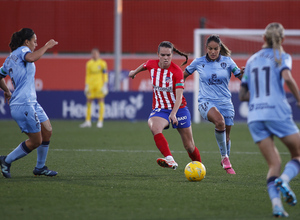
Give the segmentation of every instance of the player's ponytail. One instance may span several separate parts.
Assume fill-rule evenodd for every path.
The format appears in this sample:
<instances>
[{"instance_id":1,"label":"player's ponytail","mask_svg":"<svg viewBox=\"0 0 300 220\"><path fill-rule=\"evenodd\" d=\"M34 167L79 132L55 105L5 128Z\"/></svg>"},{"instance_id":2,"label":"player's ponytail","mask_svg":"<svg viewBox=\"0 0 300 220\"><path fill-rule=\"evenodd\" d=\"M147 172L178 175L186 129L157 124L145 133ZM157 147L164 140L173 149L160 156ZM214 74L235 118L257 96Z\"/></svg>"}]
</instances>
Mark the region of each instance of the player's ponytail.
<instances>
[{"instance_id":1,"label":"player's ponytail","mask_svg":"<svg viewBox=\"0 0 300 220\"><path fill-rule=\"evenodd\" d=\"M219 44L220 48L220 54L224 56L230 56L231 54L231 52L225 44L223 43L218 35L213 35L209 36L206 42L206 46L212 41L213 41Z\"/></svg>"},{"instance_id":2,"label":"player's ponytail","mask_svg":"<svg viewBox=\"0 0 300 220\"><path fill-rule=\"evenodd\" d=\"M281 65L281 53L284 52L282 45L283 40L284 36L284 30L283 26L279 23L275 23L275 22L267 25L264 36L265 36L265 43L263 46L263 48L273 48L274 58L276 63L280 65ZM276 54L276 50L278 50L279 54L279 60L278 57Z\"/></svg>"},{"instance_id":3,"label":"player's ponytail","mask_svg":"<svg viewBox=\"0 0 300 220\"><path fill-rule=\"evenodd\" d=\"M182 66L186 64L188 60L188 56L187 54L180 51L176 48L174 46L171 42L167 41L164 41L160 43L158 47L158 54L159 52L161 47L171 48L173 52L174 52L180 55L185 57L186 60L180 65Z\"/></svg>"},{"instance_id":4,"label":"player's ponytail","mask_svg":"<svg viewBox=\"0 0 300 220\"><path fill-rule=\"evenodd\" d=\"M32 29L28 28L24 28L12 34L11 39L9 46L11 50L12 51L16 50L16 49L24 44L25 40L31 40L31 39L35 33L34 32Z\"/></svg>"}]
</instances>

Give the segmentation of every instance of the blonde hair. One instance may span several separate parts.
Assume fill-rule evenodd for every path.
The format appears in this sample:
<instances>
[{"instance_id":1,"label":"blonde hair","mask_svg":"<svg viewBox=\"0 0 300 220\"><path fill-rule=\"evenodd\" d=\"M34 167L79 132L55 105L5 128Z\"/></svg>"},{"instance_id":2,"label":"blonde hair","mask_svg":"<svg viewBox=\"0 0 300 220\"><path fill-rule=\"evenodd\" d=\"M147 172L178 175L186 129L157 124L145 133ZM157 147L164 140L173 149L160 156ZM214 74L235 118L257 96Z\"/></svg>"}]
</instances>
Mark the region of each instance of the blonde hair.
<instances>
[{"instance_id":1,"label":"blonde hair","mask_svg":"<svg viewBox=\"0 0 300 220\"><path fill-rule=\"evenodd\" d=\"M264 36L265 36L265 42L263 46L263 48L273 48L274 57L277 64L281 65L281 53L284 52L282 45L283 40L284 36L284 27L279 23L274 22L267 25ZM279 60L278 57L276 55L276 50L280 51L279 52Z\"/></svg>"}]
</instances>

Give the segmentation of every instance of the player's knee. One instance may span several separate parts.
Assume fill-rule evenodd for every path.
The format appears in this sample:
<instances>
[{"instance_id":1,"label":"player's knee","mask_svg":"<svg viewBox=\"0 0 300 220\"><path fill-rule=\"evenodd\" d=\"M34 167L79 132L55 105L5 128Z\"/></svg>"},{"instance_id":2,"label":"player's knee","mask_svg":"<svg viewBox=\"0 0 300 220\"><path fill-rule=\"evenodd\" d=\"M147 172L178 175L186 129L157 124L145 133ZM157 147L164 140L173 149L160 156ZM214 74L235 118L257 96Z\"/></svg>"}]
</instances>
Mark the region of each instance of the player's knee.
<instances>
[{"instance_id":1,"label":"player's knee","mask_svg":"<svg viewBox=\"0 0 300 220\"><path fill-rule=\"evenodd\" d=\"M225 120L222 118L219 119L215 121L215 125L216 129L221 130L225 130Z\"/></svg>"}]
</instances>

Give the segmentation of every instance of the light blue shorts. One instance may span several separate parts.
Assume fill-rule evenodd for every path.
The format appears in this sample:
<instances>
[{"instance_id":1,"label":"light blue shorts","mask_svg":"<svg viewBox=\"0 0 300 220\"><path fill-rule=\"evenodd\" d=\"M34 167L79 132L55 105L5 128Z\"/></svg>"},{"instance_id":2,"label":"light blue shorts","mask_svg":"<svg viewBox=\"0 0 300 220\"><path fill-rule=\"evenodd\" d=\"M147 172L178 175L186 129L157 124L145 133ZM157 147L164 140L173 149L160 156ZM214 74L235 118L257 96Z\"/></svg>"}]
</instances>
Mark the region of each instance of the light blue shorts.
<instances>
[{"instance_id":1,"label":"light blue shorts","mask_svg":"<svg viewBox=\"0 0 300 220\"><path fill-rule=\"evenodd\" d=\"M47 115L42 108L39 103L34 104L36 105L16 105L10 106L11 114L12 118L16 121L20 128L22 132L29 133L36 133L40 131L41 131L41 127L40 123L48 120L49 119Z\"/></svg>"},{"instance_id":2,"label":"light blue shorts","mask_svg":"<svg viewBox=\"0 0 300 220\"><path fill-rule=\"evenodd\" d=\"M234 121L233 121L235 114L234 108L232 102L221 102L223 103L212 102L207 100L207 101L200 102L198 106L198 109L201 115L204 119L208 121L207 115L209 111L212 107L216 107L220 113L221 113L224 118L225 122L225 125L230 126L234 125Z\"/></svg>"},{"instance_id":3,"label":"light blue shorts","mask_svg":"<svg viewBox=\"0 0 300 220\"><path fill-rule=\"evenodd\" d=\"M178 109L176 116L178 121L178 125L176 125L172 123L172 127L175 128L186 128L191 126L191 117L190 112L187 107L182 108ZM169 116L172 110L164 109L153 109L149 117L149 119L152 117L160 117L166 119L170 124ZM170 127L168 126L164 129L168 129Z\"/></svg>"},{"instance_id":4,"label":"light blue shorts","mask_svg":"<svg viewBox=\"0 0 300 220\"><path fill-rule=\"evenodd\" d=\"M279 121L255 121L251 122L248 124L249 130L255 143L256 143L274 135L278 137L278 138L282 138L286 136L294 134L299 132L298 128L292 119L291 117L290 119Z\"/></svg>"}]
</instances>

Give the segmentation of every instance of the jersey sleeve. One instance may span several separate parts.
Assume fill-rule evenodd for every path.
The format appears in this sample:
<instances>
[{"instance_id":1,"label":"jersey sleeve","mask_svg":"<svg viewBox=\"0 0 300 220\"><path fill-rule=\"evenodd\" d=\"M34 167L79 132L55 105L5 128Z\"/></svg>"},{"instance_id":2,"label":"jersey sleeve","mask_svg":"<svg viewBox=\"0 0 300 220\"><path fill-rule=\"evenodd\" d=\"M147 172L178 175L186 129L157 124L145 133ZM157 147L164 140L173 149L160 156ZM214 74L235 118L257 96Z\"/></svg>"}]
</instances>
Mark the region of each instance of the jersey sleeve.
<instances>
[{"instance_id":1,"label":"jersey sleeve","mask_svg":"<svg viewBox=\"0 0 300 220\"><path fill-rule=\"evenodd\" d=\"M1 78L5 78L7 76L7 72L4 67L3 65L1 68L0 66L0 76Z\"/></svg>"},{"instance_id":2,"label":"jersey sleeve","mask_svg":"<svg viewBox=\"0 0 300 220\"><path fill-rule=\"evenodd\" d=\"M107 73L107 64L104 60L103 63L103 73Z\"/></svg>"},{"instance_id":3,"label":"jersey sleeve","mask_svg":"<svg viewBox=\"0 0 300 220\"><path fill-rule=\"evenodd\" d=\"M192 75L196 69L197 64L197 60L195 58L190 65L186 67L185 71L190 75Z\"/></svg>"},{"instance_id":4,"label":"jersey sleeve","mask_svg":"<svg viewBox=\"0 0 300 220\"><path fill-rule=\"evenodd\" d=\"M26 62L27 62L25 59L25 55L26 57L27 53L31 53L31 50L26 46L25 46L21 49L20 56L21 54L21 59Z\"/></svg>"},{"instance_id":5,"label":"jersey sleeve","mask_svg":"<svg viewBox=\"0 0 300 220\"><path fill-rule=\"evenodd\" d=\"M234 75L235 77L239 77L241 75L241 71L240 70L234 61L230 58L230 67L231 71Z\"/></svg>"},{"instance_id":6,"label":"jersey sleeve","mask_svg":"<svg viewBox=\"0 0 300 220\"><path fill-rule=\"evenodd\" d=\"M86 71L85 84L88 84L90 76L90 70L89 65L90 67L89 62L90 64L89 60L86 64Z\"/></svg>"},{"instance_id":7,"label":"jersey sleeve","mask_svg":"<svg viewBox=\"0 0 300 220\"><path fill-rule=\"evenodd\" d=\"M152 61L153 60L150 60L146 61L143 65L144 69L148 69L147 70L152 69L150 68Z\"/></svg>"},{"instance_id":8,"label":"jersey sleeve","mask_svg":"<svg viewBox=\"0 0 300 220\"><path fill-rule=\"evenodd\" d=\"M176 69L174 80L175 89L184 89L184 83L183 74L182 70L178 67Z\"/></svg>"},{"instance_id":9,"label":"jersey sleeve","mask_svg":"<svg viewBox=\"0 0 300 220\"><path fill-rule=\"evenodd\" d=\"M247 62L243 76L241 80L241 86L242 86L248 89L248 84L249 74L250 68L248 63L250 62Z\"/></svg>"},{"instance_id":10,"label":"jersey sleeve","mask_svg":"<svg viewBox=\"0 0 300 220\"><path fill-rule=\"evenodd\" d=\"M108 75L107 68L107 64L104 60L103 62L103 72L102 70L103 74L103 79L104 83L107 83L108 81Z\"/></svg>"},{"instance_id":11,"label":"jersey sleeve","mask_svg":"<svg viewBox=\"0 0 300 220\"><path fill-rule=\"evenodd\" d=\"M285 69L287 69L291 70L292 68L292 59L290 55L288 54L283 54L282 59L282 63L280 68L280 72L281 72Z\"/></svg>"}]
</instances>

